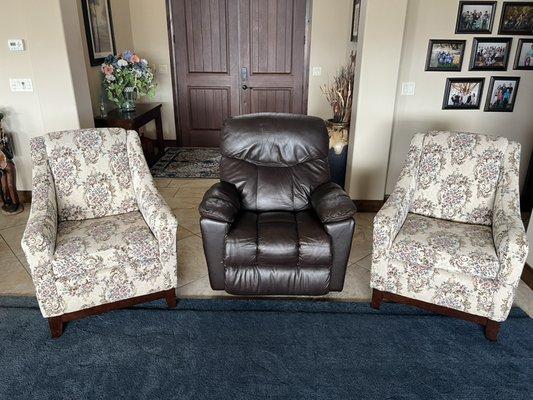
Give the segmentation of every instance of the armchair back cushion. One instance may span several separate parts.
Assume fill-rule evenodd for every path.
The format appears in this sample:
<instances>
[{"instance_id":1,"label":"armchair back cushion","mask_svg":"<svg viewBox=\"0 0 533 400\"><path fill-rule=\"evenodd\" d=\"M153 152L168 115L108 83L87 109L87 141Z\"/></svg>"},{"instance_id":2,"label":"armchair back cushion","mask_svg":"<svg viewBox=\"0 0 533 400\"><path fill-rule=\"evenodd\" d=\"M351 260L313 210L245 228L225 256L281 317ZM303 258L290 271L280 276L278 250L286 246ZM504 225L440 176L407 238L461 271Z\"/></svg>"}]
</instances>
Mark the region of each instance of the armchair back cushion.
<instances>
[{"instance_id":1,"label":"armchair back cushion","mask_svg":"<svg viewBox=\"0 0 533 400\"><path fill-rule=\"evenodd\" d=\"M302 115L265 113L234 117L228 120L222 130L220 175L221 180L234 184L241 195L241 204L244 209L254 211L300 211L310 208L310 194L317 187L330 180L328 160L328 136L324 122L319 118Z\"/></svg>"},{"instance_id":2,"label":"armchair back cushion","mask_svg":"<svg viewBox=\"0 0 533 400\"><path fill-rule=\"evenodd\" d=\"M418 172L416 180L416 188L411 205L410 212L436 218L474 224L491 225L496 191L501 173L503 160L507 150L508 142L506 138L459 132L434 131L424 135L421 153L418 163Z\"/></svg>"},{"instance_id":3,"label":"armchair back cushion","mask_svg":"<svg viewBox=\"0 0 533 400\"><path fill-rule=\"evenodd\" d=\"M133 188L126 144L127 140L126 130L118 128L98 128L56 132L32 139L31 143L33 160L35 164L48 162L55 184L58 214L60 221L73 220L82 220L120 214L138 210Z\"/></svg>"}]
</instances>

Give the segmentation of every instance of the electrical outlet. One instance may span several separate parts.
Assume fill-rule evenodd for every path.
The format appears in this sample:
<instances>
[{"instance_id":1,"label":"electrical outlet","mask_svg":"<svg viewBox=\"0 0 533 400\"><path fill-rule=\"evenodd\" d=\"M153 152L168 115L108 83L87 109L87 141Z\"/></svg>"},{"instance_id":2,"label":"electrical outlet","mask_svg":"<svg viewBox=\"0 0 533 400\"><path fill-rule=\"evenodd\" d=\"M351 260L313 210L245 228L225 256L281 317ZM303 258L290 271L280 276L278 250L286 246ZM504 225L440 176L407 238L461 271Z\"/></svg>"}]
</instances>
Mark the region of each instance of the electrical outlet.
<instances>
[{"instance_id":1,"label":"electrical outlet","mask_svg":"<svg viewBox=\"0 0 533 400\"><path fill-rule=\"evenodd\" d=\"M415 82L403 82L402 84L402 88L401 95L404 96L413 96L415 93Z\"/></svg>"},{"instance_id":2,"label":"electrical outlet","mask_svg":"<svg viewBox=\"0 0 533 400\"><path fill-rule=\"evenodd\" d=\"M33 92L33 87L32 80L28 78L23 78L25 79L9 79L10 88L12 92Z\"/></svg>"},{"instance_id":3,"label":"electrical outlet","mask_svg":"<svg viewBox=\"0 0 533 400\"><path fill-rule=\"evenodd\" d=\"M24 51L24 43L22 39L8 39L8 47L10 51Z\"/></svg>"},{"instance_id":4,"label":"electrical outlet","mask_svg":"<svg viewBox=\"0 0 533 400\"><path fill-rule=\"evenodd\" d=\"M312 67L312 76L321 76L322 74L322 68L320 67Z\"/></svg>"}]
</instances>

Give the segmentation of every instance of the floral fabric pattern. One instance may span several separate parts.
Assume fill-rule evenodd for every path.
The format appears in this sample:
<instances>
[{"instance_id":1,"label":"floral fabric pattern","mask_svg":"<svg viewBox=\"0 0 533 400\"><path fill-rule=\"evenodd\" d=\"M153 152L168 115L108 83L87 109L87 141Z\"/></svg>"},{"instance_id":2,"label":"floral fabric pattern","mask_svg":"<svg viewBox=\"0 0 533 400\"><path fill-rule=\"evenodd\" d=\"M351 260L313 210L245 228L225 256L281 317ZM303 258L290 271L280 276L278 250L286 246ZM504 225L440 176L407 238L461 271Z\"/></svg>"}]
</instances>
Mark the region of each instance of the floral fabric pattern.
<instances>
[{"instance_id":1,"label":"floral fabric pattern","mask_svg":"<svg viewBox=\"0 0 533 400\"><path fill-rule=\"evenodd\" d=\"M137 133L120 129L95 129L50 134L30 140L34 165L31 214L21 243L30 267L42 316L51 317L102 304L177 287L177 260L176 247L177 221L157 192L145 161ZM50 159L50 155L66 154L67 158Z\"/></svg>"},{"instance_id":2,"label":"floral fabric pattern","mask_svg":"<svg viewBox=\"0 0 533 400\"><path fill-rule=\"evenodd\" d=\"M501 321L507 319L528 251L526 235L520 218L518 176L520 145L502 138L453 132L433 132L424 135L418 134L414 136L404 169L392 194L374 220L373 251L371 287L377 289Z\"/></svg>"},{"instance_id":3,"label":"floral fabric pattern","mask_svg":"<svg viewBox=\"0 0 533 400\"><path fill-rule=\"evenodd\" d=\"M424 135L415 197L410 209L413 213L456 221L490 226L492 221L493 206L503 158L508 146L508 140L504 138L460 132L448 132L434 131Z\"/></svg>"},{"instance_id":4,"label":"floral fabric pattern","mask_svg":"<svg viewBox=\"0 0 533 400\"><path fill-rule=\"evenodd\" d=\"M101 129L86 129L71 131L54 132L44 136L44 143L50 168L54 179L57 183L59 221L70 220L81 220L100 217L134 211L136 207L126 149L126 131L119 128L103 128Z\"/></svg>"}]
</instances>

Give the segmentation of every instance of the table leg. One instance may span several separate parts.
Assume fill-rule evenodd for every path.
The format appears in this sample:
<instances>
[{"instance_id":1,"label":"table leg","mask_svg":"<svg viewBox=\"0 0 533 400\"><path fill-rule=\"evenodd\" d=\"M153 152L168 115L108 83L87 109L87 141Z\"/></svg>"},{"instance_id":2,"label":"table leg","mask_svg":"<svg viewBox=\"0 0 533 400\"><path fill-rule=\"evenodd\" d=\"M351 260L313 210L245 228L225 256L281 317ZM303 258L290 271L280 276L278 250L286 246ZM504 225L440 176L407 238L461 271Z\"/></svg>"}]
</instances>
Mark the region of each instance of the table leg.
<instances>
[{"instance_id":1,"label":"table leg","mask_svg":"<svg viewBox=\"0 0 533 400\"><path fill-rule=\"evenodd\" d=\"M162 124L162 119L161 112L160 109L155 119L156 130L157 138L157 145L158 149L157 158L161 157L163 155L164 151L164 142Z\"/></svg>"}]
</instances>

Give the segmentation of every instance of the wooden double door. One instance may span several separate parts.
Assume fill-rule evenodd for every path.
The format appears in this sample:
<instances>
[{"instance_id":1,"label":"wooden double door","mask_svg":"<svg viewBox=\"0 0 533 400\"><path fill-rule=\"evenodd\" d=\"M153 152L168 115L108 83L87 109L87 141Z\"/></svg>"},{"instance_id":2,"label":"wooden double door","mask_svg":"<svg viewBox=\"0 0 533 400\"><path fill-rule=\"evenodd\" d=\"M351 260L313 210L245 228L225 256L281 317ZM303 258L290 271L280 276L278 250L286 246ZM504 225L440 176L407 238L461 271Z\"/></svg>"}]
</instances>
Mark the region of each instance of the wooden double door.
<instances>
[{"instance_id":1,"label":"wooden double door","mask_svg":"<svg viewBox=\"0 0 533 400\"><path fill-rule=\"evenodd\" d=\"M175 78L174 87L177 100L178 144L184 146L217 147L220 141L220 130L225 119L231 116L260 112L305 113L307 105L306 72L306 48L307 0L169 0L174 45L173 56Z\"/></svg>"}]
</instances>

